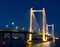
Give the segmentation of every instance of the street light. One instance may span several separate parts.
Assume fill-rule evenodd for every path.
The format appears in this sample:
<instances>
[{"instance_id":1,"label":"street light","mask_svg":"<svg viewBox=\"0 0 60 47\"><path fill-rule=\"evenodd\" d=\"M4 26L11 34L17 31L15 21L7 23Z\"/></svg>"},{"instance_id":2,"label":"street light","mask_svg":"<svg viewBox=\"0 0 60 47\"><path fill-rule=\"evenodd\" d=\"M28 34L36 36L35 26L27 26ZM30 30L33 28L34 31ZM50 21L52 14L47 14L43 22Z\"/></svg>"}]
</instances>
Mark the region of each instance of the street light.
<instances>
[{"instance_id":1,"label":"street light","mask_svg":"<svg viewBox=\"0 0 60 47\"><path fill-rule=\"evenodd\" d=\"M25 28L22 28L23 31Z\"/></svg>"},{"instance_id":2,"label":"street light","mask_svg":"<svg viewBox=\"0 0 60 47\"><path fill-rule=\"evenodd\" d=\"M5 26L8 27L8 25Z\"/></svg>"},{"instance_id":3,"label":"street light","mask_svg":"<svg viewBox=\"0 0 60 47\"><path fill-rule=\"evenodd\" d=\"M12 23L12 27L14 30L14 24L16 23L12 22L11 25Z\"/></svg>"},{"instance_id":4,"label":"street light","mask_svg":"<svg viewBox=\"0 0 60 47\"><path fill-rule=\"evenodd\" d=\"M16 26L15 29L18 29L18 26Z\"/></svg>"},{"instance_id":5,"label":"street light","mask_svg":"<svg viewBox=\"0 0 60 47\"><path fill-rule=\"evenodd\" d=\"M4 25L7 27L4 28L8 29L8 25Z\"/></svg>"},{"instance_id":6,"label":"street light","mask_svg":"<svg viewBox=\"0 0 60 47\"><path fill-rule=\"evenodd\" d=\"M14 22L12 22L12 25L14 25Z\"/></svg>"}]
</instances>

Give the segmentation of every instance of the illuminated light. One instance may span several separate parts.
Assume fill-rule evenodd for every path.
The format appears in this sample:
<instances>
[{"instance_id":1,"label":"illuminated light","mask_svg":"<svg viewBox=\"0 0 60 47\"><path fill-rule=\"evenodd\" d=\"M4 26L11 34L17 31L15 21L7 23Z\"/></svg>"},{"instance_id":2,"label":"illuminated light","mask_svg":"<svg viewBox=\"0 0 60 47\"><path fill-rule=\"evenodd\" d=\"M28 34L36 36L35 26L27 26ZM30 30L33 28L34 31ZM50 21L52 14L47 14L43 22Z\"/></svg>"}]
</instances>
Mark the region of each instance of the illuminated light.
<instances>
[{"instance_id":1,"label":"illuminated light","mask_svg":"<svg viewBox=\"0 0 60 47\"><path fill-rule=\"evenodd\" d=\"M43 42L42 44L41 42L41 47L50 47L50 42Z\"/></svg>"},{"instance_id":2,"label":"illuminated light","mask_svg":"<svg viewBox=\"0 0 60 47\"><path fill-rule=\"evenodd\" d=\"M60 39L58 37L54 39Z\"/></svg>"},{"instance_id":3,"label":"illuminated light","mask_svg":"<svg viewBox=\"0 0 60 47\"><path fill-rule=\"evenodd\" d=\"M50 44L50 42L47 42L47 44Z\"/></svg>"},{"instance_id":4,"label":"illuminated light","mask_svg":"<svg viewBox=\"0 0 60 47\"><path fill-rule=\"evenodd\" d=\"M22 29L23 30L25 30L24 26Z\"/></svg>"},{"instance_id":5,"label":"illuminated light","mask_svg":"<svg viewBox=\"0 0 60 47\"><path fill-rule=\"evenodd\" d=\"M32 42L28 42L27 40L27 44L32 44Z\"/></svg>"},{"instance_id":6,"label":"illuminated light","mask_svg":"<svg viewBox=\"0 0 60 47\"><path fill-rule=\"evenodd\" d=\"M32 42L28 42L27 45L28 43L27 47L32 47Z\"/></svg>"},{"instance_id":7,"label":"illuminated light","mask_svg":"<svg viewBox=\"0 0 60 47\"><path fill-rule=\"evenodd\" d=\"M8 27L8 25L5 26Z\"/></svg>"},{"instance_id":8,"label":"illuminated light","mask_svg":"<svg viewBox=\"0 0 60 47\"><path fill-rule=\"evenodd\" d=\"M48 34L47 32L46 35L50 36L49 32Z\"/></svg>"},{"instance_id":9,"label":"illuminated light","mask_svg":"<svg viewBox=\"0 0 60 47\"><path fill-rule=\"evenodd\" d=\"M7 42L2 42L4 44Z\"/></svg>"},{"instance_id":10,"label":"illuminated light","mask_svg":"<svg viewBox=\"0 0 60 47\"><path fill-rule=\"evenodd\" d=\"M29 40L27 41L32 41L32 34L29 34Z\"/></svg>"},{"instance_id":11,"label":"illuminated light","mask_svg":"<svg viewBox=\"0 0 60 47\"><path fill-rule=\"evenodd\" d=\"M14 39L18 39L18 37L13 37Z\"/></svg>"},{"instance_id":12,"label":"illuminated light","mask_svg":"<svg viewBox=\"0 0 60 47\"><path fill-rule=\"evenodd\" d=\"M15 29L18 29L18 27L17 25Z\"/></svg>"},{"instance_id":13,"label":"illuminated light","mask_svg":"<svg viewBox=\"0 0 60 47\"><path fill-rule=\"evenodd\" d=\"M47 41L47 39L45 39L46 35L45 37L45 33L42 34L43 38L42 36L42 41Z\"/></svg>"},{"instance_id":14,"label":"illuminated light","mask_svg":"<svg viewBox=\"0 0 60 47\"><path fill-rule=\"evenodd\" d=\"M14 22L12 22L12 25L14 25Z\"/></svg>"}]
</instances>

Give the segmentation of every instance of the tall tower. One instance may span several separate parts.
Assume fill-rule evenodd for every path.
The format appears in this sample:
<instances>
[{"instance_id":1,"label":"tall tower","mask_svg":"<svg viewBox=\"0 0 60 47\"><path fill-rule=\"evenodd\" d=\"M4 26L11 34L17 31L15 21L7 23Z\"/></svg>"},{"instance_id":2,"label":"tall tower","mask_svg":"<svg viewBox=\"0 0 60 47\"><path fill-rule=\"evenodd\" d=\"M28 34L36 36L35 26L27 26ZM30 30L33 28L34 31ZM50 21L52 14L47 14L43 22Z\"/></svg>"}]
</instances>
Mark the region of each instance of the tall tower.
<instances>
[{"instance_id":1,"label":"tall tower","mask_svg":"<svg viewBox=\"0 0 60 47\"><path fill-rule=\"evenodd\" d=\"M54 24L52 24L52 37L54 41Z\"/></svg>"},{"instance_id":2,"label":"tall tower","mask_svg":"<svg viewBox=\"0 0 60 47\"><path fill-rule=\"evenodd\" d=\"M47 29L46 27L47 34L49 34L48 27L51 27L52 29L51 35L53 40L54 40L54 24L50 25L47 25L46 23L46 25Z\"/></svg>"},{"instance_id":3,"label":"tall tower","mask_svg":"<svg viewBox=\"0 0 60 47\"><path fill-rule=\"evenodd\" d=\"M34 31L32 29L32 16L33 12L32 11L32 7L30 10L30 27L29 32L30 32ZM27 41L32 41L32 34L29 34L29 40Z\"/></svg>"},{"instance_id":4,"label":"tall tower","mask_svg":"<svg viewBox=\"0 0 60 47\"><path fill-rule=\"evenodd\" d=\"M46 30L46 19L45 8L43 8L43 13L42 11L43 15L43 23L42 27L43 25L42 32L42 41L47 41L46 38L46 34L45 36Z\"/></svg>"},{"instance_id":5,"label":"tall tower","mask_svg":"<svg viewBox=\"0 0 60 47\"><path fill-rule=\"evenodd\" d=\"M43 23L42 28L43 26L42 31L42 41L46 41L46 35L45 37L46 27L46 19L45 8L42 9L44 10L33 10L31 7L30 12L30 28L29 32L33 32L32 27L32 17L35 11L36 12L42 12L43 17L42 21L43 19ZM27 41L32 41L32 34L29 34L29 40Z\"/></svg>"}]
</instances>

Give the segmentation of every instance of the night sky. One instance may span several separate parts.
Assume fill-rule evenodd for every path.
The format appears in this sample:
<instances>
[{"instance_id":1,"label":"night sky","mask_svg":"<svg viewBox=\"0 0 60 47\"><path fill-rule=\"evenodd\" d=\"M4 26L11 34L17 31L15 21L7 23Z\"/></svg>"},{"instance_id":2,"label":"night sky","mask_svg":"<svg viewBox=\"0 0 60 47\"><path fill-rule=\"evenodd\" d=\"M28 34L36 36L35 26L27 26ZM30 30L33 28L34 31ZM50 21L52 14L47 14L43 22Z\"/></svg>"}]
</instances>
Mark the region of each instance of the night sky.
<instances>
[{"instance_id":1,"label":"night sky","mask_svg":"<svg viewBox=\"0 0 60 47\"><path fill-rule=\"evenodd\" d=\"M34 10L35 9L40 9L45 8L46 10L47 23L50 24L54 24L55 26L55 36L60 36L60 1L58 0L0 0L0 28L6 28L7 23L9 26L8 28L12 28L12 24L10 23L14 22L15 23L14 27L17 26L19 26L19 29L23 28L23 27L27 29L29 26L29 11L32 6Z\"/></svg>"}]
</instances>

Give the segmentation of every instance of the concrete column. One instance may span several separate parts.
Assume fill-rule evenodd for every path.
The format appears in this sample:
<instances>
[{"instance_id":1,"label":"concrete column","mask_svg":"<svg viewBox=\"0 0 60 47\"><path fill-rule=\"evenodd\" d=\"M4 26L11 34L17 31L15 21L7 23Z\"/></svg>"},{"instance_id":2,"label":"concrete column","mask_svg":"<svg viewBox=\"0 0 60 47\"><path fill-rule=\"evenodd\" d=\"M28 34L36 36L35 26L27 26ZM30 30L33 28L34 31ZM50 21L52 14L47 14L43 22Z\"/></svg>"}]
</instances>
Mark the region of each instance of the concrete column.
<instances>
[{"instance_id":1,"label":"concrete column","mask_svg":"<svg viewBox=\"0 0 60 47\"><path fill-rule=\"evenodd\" d=\"M52 35L54 41L54 24L52 24Z\"/></svg>"},{"instance_id":2,"label":"concrete column","mask_svg":"<svg viewBox=\"0 0 60 47\"><path fill-rule=\"evenodd\" d=\"M33 14L32 9L31 7L30 12L30 27L29 32L32 32L32 12ZM32 34L29 34L29 40L27 41L32 41Z\"/></svg>"},{"instance_id":3,"label":"concrete column","mask_svg":"<svg viewBox=\"0 0 60 47\"><path fill-rule=\"evenodd\" d=\"M46 24L46 20L45 16L46 18L45 12L45 8L43 8L43 13L42 11L43 15L43 23L42 34L42 41L46 41L45 30L46 32L45 28Z\"/></svg>"}]
</instances>

